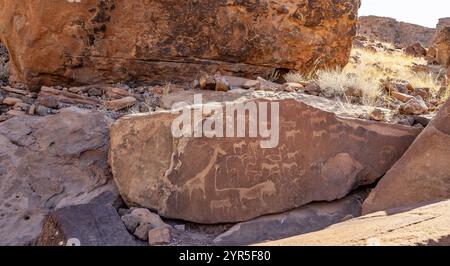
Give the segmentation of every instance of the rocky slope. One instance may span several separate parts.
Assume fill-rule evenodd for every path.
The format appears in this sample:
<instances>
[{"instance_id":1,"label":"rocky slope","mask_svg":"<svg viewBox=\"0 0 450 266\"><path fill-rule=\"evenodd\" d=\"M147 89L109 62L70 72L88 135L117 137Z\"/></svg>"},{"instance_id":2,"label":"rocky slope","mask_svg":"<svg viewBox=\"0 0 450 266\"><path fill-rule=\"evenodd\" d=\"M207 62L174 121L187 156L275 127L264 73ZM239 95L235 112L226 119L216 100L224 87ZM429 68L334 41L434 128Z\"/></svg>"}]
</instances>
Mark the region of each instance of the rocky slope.
<instances>
[{"instance_id":1,"label":"rocky slope","mask_svg":"<svg viewBox=\"0 0 450 266\"><path fill-rule=\"evenodd\" d=\"M438 23L436 27L436 33L437 33L444 27L450 27L450 17L446 18L443 18L439 19Z\"/></svg>"},{"instance_id":2,"label":"rocky slope","mask_svg":"<svg viewBox=\"0 0 450 266\"><path fill-rule=\"evenodd\" d=\"M416 43L420 43L425 46L429 46L432 42L435 33L435 29L409 23L401 22L389 17L363 16L358 18L358 35L361 35L376 39L380 41L397 44L403 47Z\"/></svg>"},{"instance_id":3,"label":"rocky slope","mask_svg":"<svg viewBox=\"0 0 450 266\"><path fill-rule=\"evenodd\" d=\"M213 0L187 1L161 0L149 2L144 0L122 1L109 0L105 1L92 0L74 1L27 1L1 0L0 5L0 39L7 47L13 56L10 68L12 81L26 83L33 86L46 85L107 83L124 81L133 82L189 82L201 72L213 73L217 71L245 76L267 76L275 69L290 69L308 73L317 68L344 66L347 62L352 38L356 32L357 11L361 0L346 0L335 2L324 0L312 1L239 1ZM59 12L47 12L51 9Z\"/></svg>"}]
</instances>

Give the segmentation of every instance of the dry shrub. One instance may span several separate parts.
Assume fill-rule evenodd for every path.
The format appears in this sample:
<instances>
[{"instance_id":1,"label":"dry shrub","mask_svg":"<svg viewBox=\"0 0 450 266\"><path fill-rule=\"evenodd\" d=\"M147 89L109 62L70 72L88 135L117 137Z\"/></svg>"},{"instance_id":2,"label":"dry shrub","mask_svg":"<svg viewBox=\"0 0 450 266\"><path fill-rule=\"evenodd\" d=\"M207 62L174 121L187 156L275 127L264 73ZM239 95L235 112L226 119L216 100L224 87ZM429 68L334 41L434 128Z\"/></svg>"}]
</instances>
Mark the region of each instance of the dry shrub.
<instances>
[{"instance_id":1,"label":"dry shrub","mask_svg":"<svg viewBox=\"0 0 450 266\"><path fill-rule=\"evenodd\" d=\"M345 101L348 97L347 92L347 88L358 88L361 92L362 96L361 102L365 105L375 106L377 101L382 95L380 80L385 79L389 77L394 79L407 80L414 88L429 88L436 93L439 89L439 85L431 74L419 73L414 72L411 67L415 64L426 64L425 59L409 56L399 51L395 51L383 50L378 52L374 52L363 48L355 48L352 50L351 57L358 58L358 62L351 62L343 70L337 69L319 70L316 74L315 78L321 88L324 95L330 97L334 96ZM389 44L384 44L386 48Z\"/></svg>"}]
</instances>

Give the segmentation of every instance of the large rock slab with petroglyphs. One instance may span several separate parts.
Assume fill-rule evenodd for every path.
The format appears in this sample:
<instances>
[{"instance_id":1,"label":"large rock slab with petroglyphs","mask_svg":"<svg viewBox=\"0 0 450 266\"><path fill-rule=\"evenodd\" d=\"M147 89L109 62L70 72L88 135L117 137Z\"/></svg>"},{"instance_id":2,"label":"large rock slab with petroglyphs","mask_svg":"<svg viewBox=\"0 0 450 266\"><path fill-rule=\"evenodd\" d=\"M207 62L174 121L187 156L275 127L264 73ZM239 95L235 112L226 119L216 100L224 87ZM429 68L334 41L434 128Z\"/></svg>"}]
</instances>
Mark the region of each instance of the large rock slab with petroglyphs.
<instances>
[{"instance_id":1,"label":"large rock slab with petroglyphs","mask_svg":"<svg viewBox=\"0 0 450 266\"><path fill-rule=\"evenodd\" d=\"M330 201L344 197L357 187L375 182L396 162L421 131L415 128L341 117L317 108L299 99L288 95L271 98L267 96L251 98L244 97L232 103L269 103L280 103L278 120L273 120L272 112L267 121L270 126L279 122L279 142L272 148L262 148L261 144L267 138L251 138L248 133L245 138L174 137L171 130L173 122L181 115L177 112L161 111L150 114L126 116L118 120L111 128L110 163L115 181L124 200L130 205L140 205L156 211L162 216L201 223L241 222L266 214L276 213L295 208L314 201ZM215 109L226 111L225 103L215 103ZM189 109L210 106L214 103L185 107ZM249 125L249 115L245 120Z\"/></svg>"},{"instance_id":2,"label":"large rock slab with petroglyphs","mask_svg":"<svg viewBox=\"0 0 450 266\"><path fill-rule=\"evenodd\" d=\"M342 0L338 1L320 0L267 0L263 1L247 0L129 0L125 1L113 0L36 0L32 1L0 0L0 39L7 47L11 55L11 80L37 86L67 83L104 83L124 81L143 82L191 82L199 72L220 72L252 77L268 75L275 68L289 69L307 72L315 69L341 67L347 63L353 38L356 32L357 13L361 0Z\"/></svg>"}]
</instances>

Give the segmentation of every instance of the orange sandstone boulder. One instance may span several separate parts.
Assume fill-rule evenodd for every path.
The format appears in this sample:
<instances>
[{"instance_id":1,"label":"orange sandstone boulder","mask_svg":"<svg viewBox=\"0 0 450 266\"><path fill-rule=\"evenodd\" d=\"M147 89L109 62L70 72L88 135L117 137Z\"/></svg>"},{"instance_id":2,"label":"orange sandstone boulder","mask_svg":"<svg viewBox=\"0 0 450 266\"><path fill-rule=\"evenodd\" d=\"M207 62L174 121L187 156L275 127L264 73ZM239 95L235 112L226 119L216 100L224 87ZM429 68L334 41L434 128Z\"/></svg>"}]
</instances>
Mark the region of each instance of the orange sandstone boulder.
<instances>
[{"instance_id":1,"label":"orange sandstone boulder","mask_svg":"<svg viewBox=\"0 0 450 266\"><path fill-rule=\"evenodd\" d=\"M300 0L239 1L235 0L156 0L152 1L140 0L119 1L115 0L50 1L44 0L26 1L0 0L0 39L7 47L11 55L11 81L26 83L33 86L66 83L107 83L121 81L148 82L181 82L190 81L201 72L215 73L216 71L254 78L267 75L274 69L289 69L305 72L318 68L343 66L347 63L353 37L356 31L357 12L361 0L343 0L339 1L319 0L314 1Z\"/></svg>"},{"instance_id":2,"label":"orange sandstone boulder","mask_svg":"<svg viewBox=\"0 0 450 266\"><path fill-rule=\"evenodd\" d=\"M437 52L436 59L438 63L446 67L450 67L450 27L441 27L437 33L437 36L435 40L435 47L437 48Z\"/></svg>"}]
</instances>

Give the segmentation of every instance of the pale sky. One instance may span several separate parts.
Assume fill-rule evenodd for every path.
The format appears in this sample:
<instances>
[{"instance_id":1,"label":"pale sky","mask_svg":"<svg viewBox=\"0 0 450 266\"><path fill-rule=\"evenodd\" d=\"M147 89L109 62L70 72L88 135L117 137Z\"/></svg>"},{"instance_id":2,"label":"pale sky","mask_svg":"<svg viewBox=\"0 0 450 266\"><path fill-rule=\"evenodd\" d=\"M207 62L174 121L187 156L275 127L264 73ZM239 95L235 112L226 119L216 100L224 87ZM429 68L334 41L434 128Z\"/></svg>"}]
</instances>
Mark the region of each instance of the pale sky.
<instances>
[{"instance_id":1,"label":"pale sky","mask_svg":"<svg viewBox=\"0 0 450 266\"><path fill-rule=\"evenodd\" d=\"M390 17L397 19L397 20L416 24L433 28L436 26L439 18L450 17L450 0L362 0L362 4L358 14L361 16L372 15Z\"/></svg>"}]
</instances>

